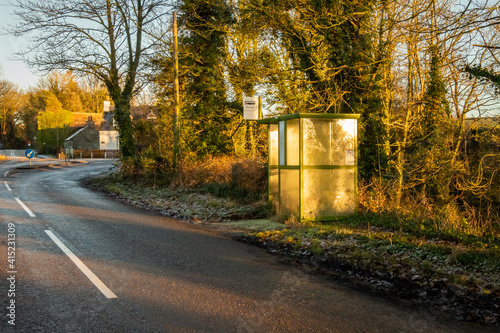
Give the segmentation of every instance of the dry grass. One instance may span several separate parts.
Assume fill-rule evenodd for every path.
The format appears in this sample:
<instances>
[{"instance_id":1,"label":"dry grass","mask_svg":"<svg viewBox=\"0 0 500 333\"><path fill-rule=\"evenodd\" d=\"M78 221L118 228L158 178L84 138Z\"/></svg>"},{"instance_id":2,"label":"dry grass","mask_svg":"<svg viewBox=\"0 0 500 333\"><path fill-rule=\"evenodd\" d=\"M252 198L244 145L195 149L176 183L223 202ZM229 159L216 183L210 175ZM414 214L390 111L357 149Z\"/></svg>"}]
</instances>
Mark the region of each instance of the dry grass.
<instances>
[{"instance_id":1,"label":"dry grass","mask_svg":"<svg viewBox=\"0 0 500 333\"><path fill-rule=\"evenodd\" d=\"M216 184L235 187L254 193L265 192L267 185L267 172L266 161L261 158L252 159L250 158L242 158L227 156L222 156L218 157L211 157L199 162L188 164L183 164L174 178L171 186L183 188L199 188L209 184Z\"/></svg>"},{"instance_id":2,"label":"dry grass","mask_svg":"<svg viewBox=\"0 0 500 333\"><path fill-rule=\"evenodd\" d=\"M413 195L407 193L398 196L394 184L387 184L383 185L375 180L368 184L361 182L359 186L358 195L360 212L364 214L375 213L379 214L384 213L388 213L393 215L401 222L411 220L419 224L431 225L436 232L456 232L480 236L497 234L499 229L500 217L498 213L494 211L491 206L484 210L480 211L477 207L473 207L464 202L460 205L456 202L451 202L444 204L438 205L422 193L418 193Z\"/></svg>"},{"instance_id":3,"label":"dry grass","mask_svg":"<svg viewBox=\"0 0 500 333\"><path fill-rule=\"evenodd\" d=\"M232 166L231 173L231 182L232 186L243 189L251 193L262 193L266 192L268 179L267 168L267 161L261 158L250 159L250 158L243 159L239 158Z\"/></svg>"},{"instance_id":4,"label":"dry grass","mask_svg":"<svg viewBox=\"0 0 500 333\"><path fill-rule=\"evenodd\" d=\"M220 157L211 157L199 162L187 163L182 164L179 172L174 179L172 185L177 187L190 188L200 187L207 184L211 183L228 184L230 181L232 167L235 162L235 158L227 156L222 156Z\"/></svg>"},{"instance_id":5,"label":"dry grass","mask_svg":"<svg viewBox=\"0 0 500 333\"><path fill-rule=\"evenodd\" d=\"M236 200L246 204L259 202L267 204L267 161L263 158L248 158L227 156L209 157L202 161L181 164L178 169L174 169L164 160L157 158L143 158L139 161L133 159L121 161L116 176L118 181L131 184L140 188L150 188L160 191L164 189L194 191L204 194L210 194L217 197Z\"/></svg>"}]
</instances>

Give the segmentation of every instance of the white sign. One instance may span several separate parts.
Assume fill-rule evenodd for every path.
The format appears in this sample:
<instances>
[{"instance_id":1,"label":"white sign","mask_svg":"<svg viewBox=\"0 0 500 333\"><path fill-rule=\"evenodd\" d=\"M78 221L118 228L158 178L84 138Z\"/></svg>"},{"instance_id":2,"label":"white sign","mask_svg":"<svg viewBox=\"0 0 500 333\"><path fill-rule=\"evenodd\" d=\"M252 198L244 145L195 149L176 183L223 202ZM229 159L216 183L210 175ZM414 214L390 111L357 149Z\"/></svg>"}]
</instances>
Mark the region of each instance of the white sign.
<instances>
[{"instance_id":1,"label":"white sign","mask_svg":"<svg viewBox=\"0 0 500 333\"><path fill-rule=\"evenodd\" d=\"M246 120L256 120L260 119L259 116L259 98L257 97L244 97L243 101L244 111L244 117L242 117Z\"/></svg>"},{"instance_id":2,"label":"white sign","mask_svg":"<svg viewBox=\"0 0 500 333\"><path fill-rule=\"evenodd\" d=\"M109 112L110 108L110 106L111 102L109 101L104 101L103 104L103 111L105 112Z\"/></svg>"}]
</instances>

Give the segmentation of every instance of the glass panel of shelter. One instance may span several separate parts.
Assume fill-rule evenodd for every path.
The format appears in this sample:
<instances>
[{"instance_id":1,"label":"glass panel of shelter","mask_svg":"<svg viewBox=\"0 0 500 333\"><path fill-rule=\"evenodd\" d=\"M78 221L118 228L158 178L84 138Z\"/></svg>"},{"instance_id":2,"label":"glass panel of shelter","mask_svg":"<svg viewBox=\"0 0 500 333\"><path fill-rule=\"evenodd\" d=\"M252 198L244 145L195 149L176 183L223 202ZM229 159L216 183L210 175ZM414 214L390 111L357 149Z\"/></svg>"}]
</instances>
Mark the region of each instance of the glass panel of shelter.
<instances>
[{"instance_id":1,"label":"glass panel of shelter","mask_svg":"<svg viewBox=\"0 0 500 333\"><path fill-rule=\"evenodd\" d=\"M303 165L307 166L332 165L355 165L354 157L356 133L356 119L325 119L303 118Z\"/></svg>"}]
</instances>

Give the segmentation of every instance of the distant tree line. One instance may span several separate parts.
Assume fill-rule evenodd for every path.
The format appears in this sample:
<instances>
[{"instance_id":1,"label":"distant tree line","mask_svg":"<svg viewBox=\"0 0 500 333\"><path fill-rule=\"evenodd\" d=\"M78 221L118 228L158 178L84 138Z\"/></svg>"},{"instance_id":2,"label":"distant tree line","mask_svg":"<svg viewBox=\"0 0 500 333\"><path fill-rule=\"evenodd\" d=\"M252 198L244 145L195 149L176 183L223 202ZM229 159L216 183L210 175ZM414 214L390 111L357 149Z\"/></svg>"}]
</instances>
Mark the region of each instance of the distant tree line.
<instances>
[{"instance_id":1,"label":"distant tree line","mask_svg":"<svg viewBox=\"0 0 500 333\"><path fill-rule=\"evenodd\" d=\"M91 79L79 78L72 72L52 72L38 82L31 88L26 91L22 91L13 84L5 80L0 80L0 103L3 113L0 119L1 132L0 140L5 146L13 148L24 148L29 145L36 148L45 153L55 153L69 133L71 123L73 118L71 113L100 113L103 109L103 102L107 97L107 92L99 83Z\"/></svg>"}]
</instances>

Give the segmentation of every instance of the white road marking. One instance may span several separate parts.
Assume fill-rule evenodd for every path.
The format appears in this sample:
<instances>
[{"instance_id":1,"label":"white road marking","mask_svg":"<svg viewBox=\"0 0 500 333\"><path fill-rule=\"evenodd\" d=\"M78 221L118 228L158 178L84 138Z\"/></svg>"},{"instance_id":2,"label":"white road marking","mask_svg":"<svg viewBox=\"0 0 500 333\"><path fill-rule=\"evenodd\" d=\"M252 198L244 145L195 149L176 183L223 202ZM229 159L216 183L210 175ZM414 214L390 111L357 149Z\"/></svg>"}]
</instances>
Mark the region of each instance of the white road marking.
<instances>
[{"instance_id":1,"label":"white road marking","mask_svg":"<svg viewBox=\"0 0 500 333\"><path fill-rule=\"evenodd\" d=\"M97 277L85 264L64 245L57 237L53 232L49 230L44 230L48 235L59 247L75 264L89 279L108 299L113 298L117 298L117 296Z\"/></svg>"},{"instance_id":2,"label":"white road marking","mask_svg":"<svg viewBox=\"0 0 500 333\"><path fill-rule=\"evenodd\" d=\"M10 187L11 186L9 186L7 181L4 181L5 187L6 187L8 191L12 191Z\"/></svg>"},{"instance_id":3,"label":"white road marking","mask_svg":"<svg viewBox=\"0 0 500 333\"><path fill-rule=\"evenodd\" d=\"M18 198L15 198L15 199L28 214L31 217L36 217L32 211Z\"/></svg>"}]
</instances>

